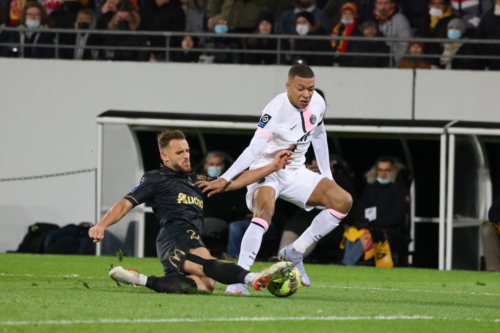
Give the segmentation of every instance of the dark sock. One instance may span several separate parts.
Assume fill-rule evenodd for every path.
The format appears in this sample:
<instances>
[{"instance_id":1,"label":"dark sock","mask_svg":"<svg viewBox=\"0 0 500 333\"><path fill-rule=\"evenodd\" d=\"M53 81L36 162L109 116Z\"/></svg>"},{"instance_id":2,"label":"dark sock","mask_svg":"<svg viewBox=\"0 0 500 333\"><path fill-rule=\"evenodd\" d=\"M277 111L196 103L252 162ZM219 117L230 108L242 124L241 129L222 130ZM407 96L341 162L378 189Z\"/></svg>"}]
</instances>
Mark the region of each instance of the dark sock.
<instances>
[{"instance_id":1,"label":"dark sock","mask_svg":"<svg viewBox=\"0 0 500 333\"><path fill-rule=\"evenodd\" d=\"M187 293L194 288L194 289L198 289L195 281L189 278L184 275L178 274L169 274L161 277L149 276L147 280L146 287L160 293L176 294Z\"/></svg>"},{"instance_id":2,"label":"dark sock","mask_svg":"<svg viewBox=\"0 0 500 333\"><path fill-rule=\"evenodd\" d=\"M203 265L203 270L205 275L210 278L218 282L225 284L245 283L245 276L250 272L235 264L217 260L207 260Z\"/></svg>"}]
</instances>

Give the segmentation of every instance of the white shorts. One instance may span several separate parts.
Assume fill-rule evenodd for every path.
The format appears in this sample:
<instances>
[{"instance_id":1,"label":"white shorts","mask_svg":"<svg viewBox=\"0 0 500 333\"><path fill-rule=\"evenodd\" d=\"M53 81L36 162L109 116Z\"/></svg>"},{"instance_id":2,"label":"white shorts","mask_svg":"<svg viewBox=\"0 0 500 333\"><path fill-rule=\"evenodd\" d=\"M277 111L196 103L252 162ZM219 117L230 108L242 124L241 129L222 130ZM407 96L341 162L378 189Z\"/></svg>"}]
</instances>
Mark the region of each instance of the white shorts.
<instances>
[{"instance_id":1,"label":"white shorts","mask_svg":"<svg viewBox=\"0 0 500 333\"><path fill-rule=\"evenodd\" d=\"M319 174L309 170L304 167L289 169L284 169L273 173L247 187L248 191L246 197L247 206L253 213L253 195L255 190L263 186L268 186L275 189L275 201L278 197L296 205L308 211L309 211L315 208L313 207L305 205L318 184L325 176Z\"/></svg>"}]
</instances>

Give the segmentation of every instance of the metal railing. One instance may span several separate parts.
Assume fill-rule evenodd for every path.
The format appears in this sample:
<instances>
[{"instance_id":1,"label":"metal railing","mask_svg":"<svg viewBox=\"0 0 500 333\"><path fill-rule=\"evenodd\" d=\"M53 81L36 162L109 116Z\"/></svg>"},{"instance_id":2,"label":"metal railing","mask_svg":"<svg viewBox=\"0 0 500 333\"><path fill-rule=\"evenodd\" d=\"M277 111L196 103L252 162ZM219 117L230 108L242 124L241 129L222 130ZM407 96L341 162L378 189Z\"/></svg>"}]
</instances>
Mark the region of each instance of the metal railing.
<instances>
[{"instance_id":1,"label":"metal railing","mask_svg":"<svg viewBox=\"0 0 500 333\"><path fill-rule=\"evenodd\" d=\"M267 54L276 55L276 64L280 65L283 61L282 56L291 55L305 55L355 57L388 57L392 60L395 55L391 47L389 53L354 52L316 51L286 50L282 49L283 41L287 42L300 39L334 41L374 42L399 43L417 42L438 44L457 43L480 45L500 45L500 40L482 39L465 39L456 40L433 38L360 37L332 36L328 35L322 36L312 35L308 36L271 34L267 35L257 34L230 33L226 34L185 32L130 31L110 30L89 30L67 29L39 29L0 27L0 33L7 32L13 33L18 32L34 32L51 33L55 35L54 44L24 44L28 47L45 48L55 48L55 58L59 58L59 49L74 49L76 45L59 44L61 34L117 35L124 36L165 37L165 47L143 46L87 45L83 48L90 50L148 51L165 53L165 60L169 62L171 52L182 52L187 51L180 47L171 47L172 38L189 36L203 39L214 38L237 39L272 39L277 41L275 50L236 49L202 48L191 48L188 52L207 53ZM451 58L455 59L500 60L500 55L452 55ZM416 55L404 54L409 58L441 58L442 54L428 54ZM20 47L21 43L0 43L0 47Z\"/></svg>"}]
</instances>

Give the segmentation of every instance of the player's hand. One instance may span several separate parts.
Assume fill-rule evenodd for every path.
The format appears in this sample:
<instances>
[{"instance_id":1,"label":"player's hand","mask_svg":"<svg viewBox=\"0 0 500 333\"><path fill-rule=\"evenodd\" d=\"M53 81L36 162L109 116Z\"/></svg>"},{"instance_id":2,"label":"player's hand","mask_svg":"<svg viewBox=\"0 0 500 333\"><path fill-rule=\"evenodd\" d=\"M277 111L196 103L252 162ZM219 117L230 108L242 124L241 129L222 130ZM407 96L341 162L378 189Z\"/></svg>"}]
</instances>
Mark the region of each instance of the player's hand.
<instances>
[{"instance_id":1,"label":"player's hand","mask_svg":"<svg viewBox=\"0 0 500 333\"><path fill-rule=\"evenodd\" d=\"M276 154L271 164L271 167L272 165L274 171L278 171L282 169L287 165L291 163L295 158L290 155L293 155L293 152L286 150L282 150Z\"/></svg>"},{"instance_id":2,"label":"player's hand","mask_svg":"<svg viewBox=\"0 0 500 333\"><path fill-rule=\"evenodd\" d=\"M104 234L105 228L99 225L97 225L89 229L89 237L92 238L94 243L100 242L104 237Z\"/></svg>"},{"instance_id":3,"label":"player's hand","mask_svg":"<svg viewBox=\"0 0 500 333\"><path fill-rule=\"evenodd\" d=\"M201 188L203 193L208 193L208 197L212 196L214 194L219 193L224 191L228 182L227 183L227 179L222 178L217 179L217 180L209 182L205 181L200 181L196 182L196 185Z\"/></svg>"}]
</instances>

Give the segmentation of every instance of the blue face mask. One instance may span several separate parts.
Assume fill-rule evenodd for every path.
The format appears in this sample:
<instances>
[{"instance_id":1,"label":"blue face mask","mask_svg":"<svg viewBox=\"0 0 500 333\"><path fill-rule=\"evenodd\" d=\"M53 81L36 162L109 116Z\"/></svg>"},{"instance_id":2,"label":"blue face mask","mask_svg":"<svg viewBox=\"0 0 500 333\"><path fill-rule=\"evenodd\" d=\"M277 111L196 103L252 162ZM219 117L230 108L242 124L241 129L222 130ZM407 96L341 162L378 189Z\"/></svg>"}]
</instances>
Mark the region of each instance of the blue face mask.
<instances>
[{"instance_id":1,"label":"blue face mask","mask_svg":"<svg viewBox=\"0 0 500 333\"><path fill-rule=\"evenodd\" d=\"M214 29L215 33L220 34L224 34L228 32L228 26L226 25L216 25Z\"/></svg>"},{"instance_id":2,"label":"blue face mask","mask_svg":"<svg viewBox=\"0 0 500 333\"><path fill-rule=\"evenodd\" d=\"M207 174L211 177L217 177L221 175L222 173L222 167L220 166L208 166L207 170Z\"/></svg>"},{"instance_id":3,"label":"blue face mask","mask_svg":"<svg viewBox=\"0 0 500 333\"><path fill-rule=\"evenodd\" d=\"M389 181L390 183L389 178L383 179L379 177L377 177L377 180L379 183L384 185L389 183Z\"/></svg>"},{"instance_id":4,"label":"blue face mask","mask_svg":"<svg viewBox=\"0 0 500 333\"><path fill-rule=\"evenodd\" d=\"M451 39L460 39L461 37L461 31L459 30L450 29L449 31L448 29L448 38Z\"/></svg>"}]
</instances>

